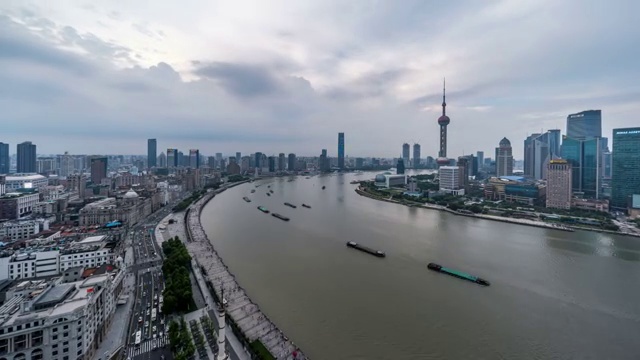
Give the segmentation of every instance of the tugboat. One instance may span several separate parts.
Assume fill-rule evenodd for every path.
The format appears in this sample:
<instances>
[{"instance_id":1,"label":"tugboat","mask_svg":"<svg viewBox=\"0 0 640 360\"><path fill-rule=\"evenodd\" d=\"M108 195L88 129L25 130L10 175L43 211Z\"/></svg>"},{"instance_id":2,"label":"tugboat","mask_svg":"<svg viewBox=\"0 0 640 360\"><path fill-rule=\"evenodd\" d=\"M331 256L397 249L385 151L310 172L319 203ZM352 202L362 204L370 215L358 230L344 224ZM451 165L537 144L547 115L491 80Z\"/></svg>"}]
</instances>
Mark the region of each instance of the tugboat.
<instances>
[{"instance_id":1,"label":"tugboat","mask_svg":"<svg viewBox=\"0 0 640 360\"><path fill-rule=\"evenodd\" d=\"M326 187L327 186L322 186L322 190L324 190Z\"/></svg>"},{"instance_id":2,"label":"tugboat","mask_svg":"<svg viewBox=\"0 0 640 360\"><path fill-rule=\"evenodd\" d=\"M297 206L287 202L286 202L283 204L292 208L297 208Z\"/></svg>"},{"instance_id":3,"label":"tugboat","mask_svg":"<svg viewBox=\"0 0 640 360\"><path fill-rule=\"evenodd\" d=\"M272 217L273 216L280 219L284 221L288 221L291 219L289 218L284 216L277 213L272 213Z\"/></svg>"},{"instance_id":4,"label":"tugboat","mask_svg":"<svg viewBox=\"0 0 640 360\"><path fill-rule=\"evenodd\" d=\"M455 270L447 268L435 263L429 263L427 267L431 270L442 273L462 279L466 280L485 286L490 286L490 282L484 279L474 276Z\"/></svg>"},{"instance_id":5,"label":"tugboat","mask_svg":"<svg viewBox=\"0 0 640 360\"><path fill-rule=\"evenodd\" d=\"M310 208L312 207L306 204L302 204L303 207L311 209Z\"/></svg>"},{"instance_id":6,"label":"tugboat","mask_svg":"<svg viewBox=\"0 0 640 360\"><path fill-rule=\"evenodd\" d=\"M274 191L273 190L269 190L270 193L274 193Z\"/></svg>"},{"instance_id":7,"label":"tugboat","mask_svg":"<svg viewBox=\"0 0 640 360\"><path fill-rule=\"evenodd\" d=\"M252 188L251 193L255 193L255 189L253 189Z\"/></svg>"},{"instance_id":8,"label":"tugboat","mask_svg":"<svg viewBox=\"0 0 640 360\"><path fill-rule=\"evenodd\" d=\"M271 195L268 191L267 194L266 192L267 196L271 196Z\"/></svg>"},{"instance_id":9,"label":"tugboat","mask_svg":"<svg viewBox=\"0 0 640 360\"><path fill-rule=\"evenodd\" d=\"M251 202L251 198L250 200L249 198L245 196L244 198L243 196L243 200L247 202Z\"/></svg>"},{"instance_id":10,"label":"tugboat","mask_svg":"<svg viewBox=\"0 0 640 360\"><path fill-rule=\"evenodd\" d=\"M270 211L266 208L262 206L258 206L257 208L262 212L268 214L269 212Z\"/></svg>"}]
</instances>

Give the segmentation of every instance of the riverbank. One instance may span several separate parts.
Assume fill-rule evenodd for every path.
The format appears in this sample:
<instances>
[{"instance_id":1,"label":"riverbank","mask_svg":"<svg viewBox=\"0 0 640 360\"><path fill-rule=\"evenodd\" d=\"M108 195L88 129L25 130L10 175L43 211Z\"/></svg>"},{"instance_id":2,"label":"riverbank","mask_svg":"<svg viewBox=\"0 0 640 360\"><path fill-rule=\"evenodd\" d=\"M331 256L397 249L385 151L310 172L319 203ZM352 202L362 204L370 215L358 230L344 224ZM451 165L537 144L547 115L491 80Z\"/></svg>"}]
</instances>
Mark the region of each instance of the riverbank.
<instances>
[{"instance_id":1,"label":"riverbank","mask_svg":"<svg viewBox=\"0 0 640 360\"><path fill-rule=\"evenodd\" d=\"M231 185L208 193L191 206L186 217L186 225L190 240L186 246L196 265L206 279L209 287L213 289L213 297L219 300L222 295L220 290L224 288L224 297L227 301L227 315L232 321L230 327L234 332L238 331L246 349L259 344L263 345L276 359L302 360L307 358L260 309L249 297L245 291L237 282L215 249L202 228L200 217L202 208L218 194L242 183L235 183Z\"/></svg>"},{"instance_id":2,"label":"riverbank","mask_svg":"<svg viewBox=\"0 0 640 360\"><path fill-rule=\"evenodd\" d=\"M565 226L546 223L545 222L523 219L506 218L492 215L480 214L467 214L452 210L443 206L431 204L415 203L409 204L413 207L415 207L443 211L459 216L463 216L501 222L510 223L529 226L542 228L546 228L563 231L572 232L576 230ZM406 205L403 203L396 200L380 197L357 188L355 190L359 195L376 200L394 203L400 205Z\"/></svg>"}]
</instances>

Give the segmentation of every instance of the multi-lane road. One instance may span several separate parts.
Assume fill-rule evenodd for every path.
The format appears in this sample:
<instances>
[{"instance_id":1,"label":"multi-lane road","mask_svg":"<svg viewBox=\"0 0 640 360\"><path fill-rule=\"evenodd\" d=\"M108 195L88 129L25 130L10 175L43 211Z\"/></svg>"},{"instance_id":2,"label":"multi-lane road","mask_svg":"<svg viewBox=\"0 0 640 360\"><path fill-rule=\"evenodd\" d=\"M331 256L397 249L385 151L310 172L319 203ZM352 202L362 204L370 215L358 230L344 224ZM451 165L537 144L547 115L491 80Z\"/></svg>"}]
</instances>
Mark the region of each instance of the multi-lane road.
<instances>
[{"instance_id":1,"label":"multi-lane road","mask_svg":"<svg viewBox=\"0 0 640 360\"><path fill-rule=\"evenodd\" d=\"M129 230L129 243L134 256L134 264L128 267L129 271L136 276L135 301L131 315L126 349L127 359L136 360L163 359L168 360L172 358L168 346L168 324L161 310L162 306L162 292L164 288L164 282L161 267L162 263L161 250L155 239L155 228L158 222L170 213L173 204L169 204L162 209L151 215Z\"/></svg>"}]
</instances>

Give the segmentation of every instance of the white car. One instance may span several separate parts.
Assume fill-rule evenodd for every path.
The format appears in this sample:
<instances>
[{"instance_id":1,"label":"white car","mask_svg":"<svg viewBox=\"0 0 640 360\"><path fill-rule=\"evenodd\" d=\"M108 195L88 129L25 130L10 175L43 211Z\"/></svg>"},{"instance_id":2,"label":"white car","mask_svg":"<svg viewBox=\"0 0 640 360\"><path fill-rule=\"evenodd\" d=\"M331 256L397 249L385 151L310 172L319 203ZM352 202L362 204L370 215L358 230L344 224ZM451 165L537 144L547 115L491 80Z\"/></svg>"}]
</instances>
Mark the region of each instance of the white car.
<instances>
[{"instance_id":1,"label":"white car","mask_svg":"<svg viewBox=\"0 0 640 360\"><path fill-rule=\"evenodd\" d=\"M153 326L152 328L152 332L155 333L156 333L157 328L155 327L157 326Z\"/></svg>"}]
</instances>

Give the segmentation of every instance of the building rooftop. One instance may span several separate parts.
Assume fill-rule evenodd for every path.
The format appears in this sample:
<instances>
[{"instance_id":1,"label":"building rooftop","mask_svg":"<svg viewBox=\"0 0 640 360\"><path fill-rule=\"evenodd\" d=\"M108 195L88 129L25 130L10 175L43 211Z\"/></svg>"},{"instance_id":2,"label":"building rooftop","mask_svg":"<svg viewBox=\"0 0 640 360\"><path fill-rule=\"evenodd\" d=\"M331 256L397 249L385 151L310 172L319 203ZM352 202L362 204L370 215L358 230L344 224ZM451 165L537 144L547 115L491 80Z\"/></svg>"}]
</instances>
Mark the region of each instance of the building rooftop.
<instances>
[{"instance_id":1,"label":"building rooftop","mask_svg":"<svg viewBox=\"0 0 640 360\"><path fill-rule=\"evenodd\" d=\"M51 303L56 303L60 302L66 298L69 294L71 292L75 290L76 286L73 282L69 284L64 284L56 285L51 287L40 297L34 302L34 305L40 304Z\"/></svg>"},{"instance_id":2,"label":"building rooftop","mask_svg":"<svg viewBox=\"0 0 640 360\"><path fill-rule=\"evenodd\" d=\"M106 239L106 235L98 235L94 236L90 236L78 242L75 243L77 244L81 244L86 245L84 244L98 243L102 242Z\"/></svg>"},{"instance_id":3,"label":"building rooftop","mask_svg":"<svg viewBox=\"0 0 640 360\"><path fill-rule=\"evenodd\" d=\"M46 177L42 175L33 173L17 173L15 174L7 175L5 179L7 180L5 181L26 181L41 180L46 179Z\"/></svg>"}]
</instances>

